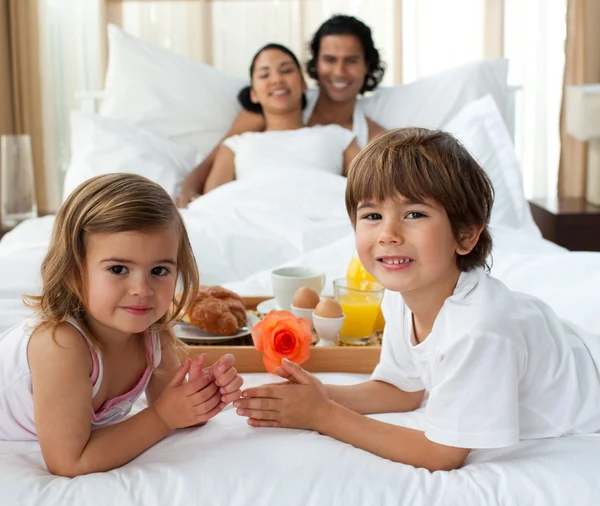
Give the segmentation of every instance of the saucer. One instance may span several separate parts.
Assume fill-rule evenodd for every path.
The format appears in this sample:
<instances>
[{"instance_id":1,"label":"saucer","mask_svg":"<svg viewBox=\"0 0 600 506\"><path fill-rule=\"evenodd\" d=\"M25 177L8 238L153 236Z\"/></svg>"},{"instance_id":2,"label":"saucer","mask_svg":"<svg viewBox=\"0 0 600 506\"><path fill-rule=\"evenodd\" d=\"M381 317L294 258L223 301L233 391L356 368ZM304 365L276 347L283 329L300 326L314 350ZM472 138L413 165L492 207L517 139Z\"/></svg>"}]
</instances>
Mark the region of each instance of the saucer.
<instances>
[{"instance_id":1,"label":"saucer","mask_svg":"<svg viewBox=\"0 0 600 506\"><path fill-rule=\"evenodd\" d=\"M225 342L247 336L251 334L251 328L261 320L258 317L251 313L247 313L247 325L240 328L236 334L229 336L225 336L208 332L185 321L179 322L173 329L176 336L177 337L189 343L202 344L215 344Z\"/></svg>"},{"instance_id":2,"label":"saucer","mask_svg":"<svg viewBox=\"0 0 600 506\"><path fill-rule=\"evenodd\" d=\"M265 300L257 305L256 309L260 314L265 315L271 311L272 310L279 309L281 309L277 307L276 302L274 298L273 298Z\"/></svg>"}]
</instances>

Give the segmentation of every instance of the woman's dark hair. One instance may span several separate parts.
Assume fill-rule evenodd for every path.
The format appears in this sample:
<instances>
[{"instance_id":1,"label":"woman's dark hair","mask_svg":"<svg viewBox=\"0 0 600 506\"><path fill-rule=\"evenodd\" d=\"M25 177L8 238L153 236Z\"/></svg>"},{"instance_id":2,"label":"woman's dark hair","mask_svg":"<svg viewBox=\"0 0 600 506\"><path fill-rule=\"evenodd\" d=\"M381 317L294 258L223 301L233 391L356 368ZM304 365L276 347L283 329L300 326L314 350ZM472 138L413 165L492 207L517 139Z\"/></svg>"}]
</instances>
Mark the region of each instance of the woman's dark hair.
<instances>
[{"instance_id":1,"label":"woman's dark hair","mask_svg":"<svg viewBox=\"0 0 600 506\"><path fill-rule=\"evenodd\" d=\"M252 79L255 63L260 54L264 51L273 49L278 50L290 56L300 71L301 71L301 66L299 61L293 52L283 45L275 43L269 43L262 47L253 57L249 70L251 82ZM260 104L252 102L250 94L251 86L245 86L238 94L238 100L242 107L248 111L254 113L263 114L263 110ZM305 94L303 92L302 99L302 109L305 109L307 103Z\"/></svg>"},{"instance_id":2,"label":"woman's dark hair","mask_svg":"<svg viewBox=\"0 0 600 506\"><path fill-rule=\"evenodd\" d=\"M361 94L375 89L380 83L383 78L385 71L385 65L380 59L379 51L375 48L370 28L355 17L346 15L334 15L322 24L314 35L309 45L311 57L307 64L307 73L313 79L318 80L318 75L316 69L320 48L321 39L325 36L332 35L352 35L359 39L361 43L368 69L363 86L360 91Z\"/></svg>"}]
</instances>

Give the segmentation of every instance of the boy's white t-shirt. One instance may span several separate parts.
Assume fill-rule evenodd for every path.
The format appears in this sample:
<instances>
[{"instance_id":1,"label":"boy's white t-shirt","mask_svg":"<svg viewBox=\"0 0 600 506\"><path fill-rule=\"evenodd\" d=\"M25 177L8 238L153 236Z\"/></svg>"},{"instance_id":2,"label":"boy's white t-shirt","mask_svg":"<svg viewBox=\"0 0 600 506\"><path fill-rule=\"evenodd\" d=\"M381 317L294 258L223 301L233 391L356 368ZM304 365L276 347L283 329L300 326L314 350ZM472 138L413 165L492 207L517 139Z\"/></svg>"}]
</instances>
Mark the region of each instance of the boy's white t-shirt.
<instances>
[{"instance_id":1,"label":"boy's white t-shirt","mask_svg":"<svg viewBox=\"0 0 600 506\"><path fill-rule=\"evenodd\" d=\"M224 139L223 144L233 151L236 179L242 179L267 172L289 170L317 170L342 175L343 171L344 152L354 139L354 133L338 125L306 127L294 130L289 130L258 132L249 132Z\"/></svg>"},{"instance_id":2,"label":"boy's white t-shirt","mask_svg":"<svg viewBox=\"0 0 600 506\"><path fill-rule=\"evenodd\" d=\"M419 344L414 339L412 313L397 292L386 291L382 305L386 322L380 362L372 375L372 379L386 382L408 392L427 390L429 395L425 410L425 436L431 441L450 446L468 448L494 448L510 446L522 439L533 439L600 431L600 336L593 335L560 320L550 307L535 297L511 291L502 283L486 274L482 268L461 274L453 294L446 300L435 321L430 335Z\"/></svg>"}]
</instances>

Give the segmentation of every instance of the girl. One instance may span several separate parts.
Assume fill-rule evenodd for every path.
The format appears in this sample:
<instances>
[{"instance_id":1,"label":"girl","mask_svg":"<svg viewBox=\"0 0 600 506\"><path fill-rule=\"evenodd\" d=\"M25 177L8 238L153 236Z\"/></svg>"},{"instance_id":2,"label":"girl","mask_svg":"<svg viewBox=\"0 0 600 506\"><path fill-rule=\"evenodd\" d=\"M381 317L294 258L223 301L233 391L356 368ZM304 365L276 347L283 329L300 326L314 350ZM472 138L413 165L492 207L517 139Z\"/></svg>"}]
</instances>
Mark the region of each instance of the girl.
<instances>
[{"instance_id":1,"label":"girl","mask_svg":"<svg viewBox=\"0 0 600 506\"><path fill-rule=\"evenodd\" d=\"M360 106L357 95L374 90L383 78L385 67L374 44L370 28L354 17L345 15L334 15L320 26L310 43L311 58L307 65L307 74L318 82L319 90L308 90L306 106L302 112L303 124L307 126L336 124L353 131L358 146L361 150L371 140L383 132L383 128L366 116ZM178 205L184 207L201 191L215 161L218 146L186 179L177 200ZM244 108L237 117L227 137L248 132L257 132L264 131L266 127L265 117L258 111Z\"/></svg>"},{"instance_id":2,"label":"girl","mask_svg":"<svg viewBox=\"0 0 600 506\"><path fill-rule=\"evenodd\" d=\"M240 179L264 172L297 169L301 170L312 169L342 174L349 163L359 150L353 140L354 136L351 131L337 125L331 125L308 128L304 127L302 112L305 85L298 61L290 50L278 44L268 44L256 53L250 66L251 86L240 91L239 100L246 109L263 113L266 124L265 132L251 132L227 138L218 150L214 164L205 186L206 192L235 179Z\"/></svg>"},{"instance_id":3,"label":"girl","mask_svg":"<svg viewBox=\"0 0 600 506\"><path fill-rule=\"evenodd\" d=\"M64 203L56 217L51 245L42 265L42 291L40 295L26 298L36 311L35 317L0 336L0 440L38 440L49 472L69 477L116 468L128 462L162 439L175 429L204 423L238 397L242 380L233 367L233 357L227 354L211 367L203 370L204 356L179 364L180 346L171 329L173 323L183 315L198 287L198 273L184 224L168 194L158 185L142 177L129 174L111 174L93 178L79 186ZM134 402L145 391L149 407L124 421ZM182 288L182 297L174 297L178 279Z\"/></svg>"},{"instance_id":4,"label":"girl","mask_svg":"<svg viewBox=\"0 0 600 506\"><path fill-rule=\"evenodd\" d=\"M392 130L369 145L354 161L348 177L346 205L356 233L357 252L364 267L387 289L382 306L386 322L380 361L369 382L352 386L325 386L297 365L284 362L278 372L291 383L248 389L236 403L239 415L248 416L250 425L305 428L318 431L388 459L432 470L452 470L461 466L472 448L503 448L523 440L600 431L600 338L559 320L548 306L533 296L512 292L483 270L493 243L488 228L493 199L491 183L479 165L459 143L447 133L416 129ZM412 411L420 406L427 391L429 395L425 409L424 432L377 421L362 415L372 413Z\"/></svg>"}]
</instances>

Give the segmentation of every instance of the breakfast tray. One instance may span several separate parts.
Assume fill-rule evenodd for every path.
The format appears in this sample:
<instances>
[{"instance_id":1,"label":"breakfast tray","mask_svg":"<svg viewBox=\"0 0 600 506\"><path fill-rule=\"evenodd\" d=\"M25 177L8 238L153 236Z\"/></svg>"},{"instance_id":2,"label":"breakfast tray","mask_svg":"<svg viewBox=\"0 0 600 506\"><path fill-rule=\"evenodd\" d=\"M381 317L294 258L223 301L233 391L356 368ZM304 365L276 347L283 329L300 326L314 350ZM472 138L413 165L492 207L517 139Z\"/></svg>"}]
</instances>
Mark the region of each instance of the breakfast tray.
<instances>
[{"instance_id":1,"label":"breakfast tray","mask_svg":"<svg viewBox=\"0 0 600 506\"><path fill-rule=\"evenodd\" d=\"M373 371L379 360L381 348L379 335L373 335L370 344L363 346L311 346L310 358L301 366L311 372L340 372L369 374ZM208 365L213 363L226 353L232 353L236 358L235 368L241 373L254 373L267 372L263 364L262 353L258 351L250 344L236 344L232 342L218 345L204 345L200 344L188 345L189 355L193 357L204 352L208 355L207 360ZM271 297L242 297L247 310L255 312L257 305Z\"/></svg>"}]
</instances>

